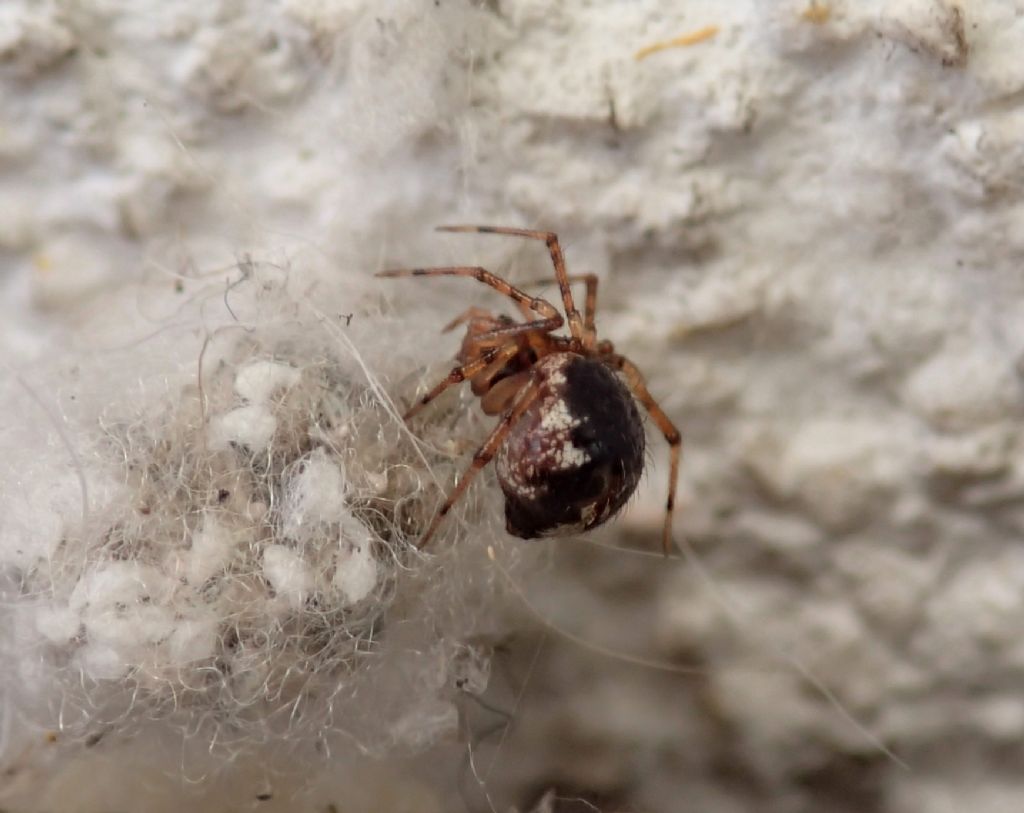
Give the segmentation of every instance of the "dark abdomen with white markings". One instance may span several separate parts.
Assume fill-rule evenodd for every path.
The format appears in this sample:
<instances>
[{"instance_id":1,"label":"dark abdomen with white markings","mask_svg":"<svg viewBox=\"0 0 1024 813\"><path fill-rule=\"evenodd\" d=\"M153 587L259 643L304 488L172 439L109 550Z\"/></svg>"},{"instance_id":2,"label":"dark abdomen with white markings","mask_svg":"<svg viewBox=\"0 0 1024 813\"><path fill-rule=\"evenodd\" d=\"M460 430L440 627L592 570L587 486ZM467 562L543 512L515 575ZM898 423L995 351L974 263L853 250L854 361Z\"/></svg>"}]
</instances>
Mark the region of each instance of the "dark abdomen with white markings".
<instances>
[{"instance_id":1,"label":"dark abdomen with white markings","mask_svg":"<svg viewBox=\"0 0 1024 813\"><path fill-rule=\"evenodd\" d=\"M497 473L505 498L507 532L524 539L578 533L602 524L619 510L634 492L643 469L644 441L643 426L632 395L613 370L600 361L572 353L556 353L543 358L532 368L542 387L538 398L515 424L497 455Z\"/></svg>"}]
</instances>

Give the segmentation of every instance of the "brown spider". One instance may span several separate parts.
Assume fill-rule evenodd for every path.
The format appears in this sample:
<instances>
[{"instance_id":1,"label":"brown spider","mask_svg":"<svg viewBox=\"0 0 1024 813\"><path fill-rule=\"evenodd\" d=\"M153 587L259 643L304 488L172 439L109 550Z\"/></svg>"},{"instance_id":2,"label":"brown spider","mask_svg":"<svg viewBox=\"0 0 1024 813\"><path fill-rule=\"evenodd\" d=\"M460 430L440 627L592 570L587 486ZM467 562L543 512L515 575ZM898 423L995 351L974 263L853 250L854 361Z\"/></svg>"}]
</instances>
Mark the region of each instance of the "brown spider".
<instances>
[{"instance_id":1,"label":"brown spider","mask_svg":"<svg viewBox=\"0 0 1024 813\"><path fill-rule=\"evenodd\" d=\"M668 555L682 436L648 391L635 364L615 352L611 342L597 339L595 320L598 277L592 274L568 275L559 241L554 233L513 228L461 225L440 227L438 231L504 234L545 241L551 256L571 336L552 335L566 320L548 300L531 296L481 267L444 267L383 271L378 277L439 276L470 276L514 300L527 321L521 322L473 306L444 327L445 332L467 322L457 366L405 413L406 421L450 386L469 380L485 414L501 416L501 420L475 454L472 463L440 509L417 545L422 548L429 542L440 522L467 488L473 477L497 455L497 473L505 498L507 532L524 539L573 534L601 525L622 507L634 491L643 469L644 431L633 397L644 406L670 445L669 487L662 545ZM569 283L576 281L586 283L586 301L583 318L575 306Z\"/></svg>"}]
</instances>

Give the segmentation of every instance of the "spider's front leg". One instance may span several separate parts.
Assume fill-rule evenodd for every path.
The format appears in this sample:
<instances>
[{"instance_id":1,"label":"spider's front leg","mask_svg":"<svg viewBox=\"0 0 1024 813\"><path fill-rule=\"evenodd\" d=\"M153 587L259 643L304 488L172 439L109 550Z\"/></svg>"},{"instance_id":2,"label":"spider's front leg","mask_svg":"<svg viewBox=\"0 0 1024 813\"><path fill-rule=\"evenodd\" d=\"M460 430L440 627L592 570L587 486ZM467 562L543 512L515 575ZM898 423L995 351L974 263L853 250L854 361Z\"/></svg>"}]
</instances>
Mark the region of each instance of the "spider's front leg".
<instances>
[{"instance_id":1,"label":"spider's front leg","mask_svg":"<svg viewBox=\"0 0 1024 813\"><path fill-rule=\"evenodd\" d=\"M560 328L564 322L563 317L552 304L541 298L530 295L481 267L473 266L448 266L442 267L390 270L378 272L375 276L390 278L426 276L459 276L470 277L491 287L542 318L497 329L478 338L508 338L533 331L549 332Z\"/></svg>"},{"instance_id":2,"label":"spider's front leg","mask_svg":"<svg viewBox=\"0 0 1024 813\"><path fill-rule=\"evenodd\" d=\"M585 304L583 318L583 326L585 335L596 336L596 322L597 292L599 280L598 275L591 273L569 274L565 277L568 283L585 282ZM524 288L533 285L550 284L550 279L532 279L519 284Z\"/></svg>"},{"instance_id":3,"label":"spider's front leg","mask_svg":"<svg viewBox=\"0 0 1024 813\"><path fill-rule=\"evenodd\" d=\"M564 308L572 337L581 346L587 349L593 349L597 337L591 331L586 331L580 315L575 305L571 291L564 256L556 233L518 228L476 225L451 225L438 227L437 231L463 233L477 233L516 236L542 241L547 246L561 294Z\"/></svg>"}]
</instances>

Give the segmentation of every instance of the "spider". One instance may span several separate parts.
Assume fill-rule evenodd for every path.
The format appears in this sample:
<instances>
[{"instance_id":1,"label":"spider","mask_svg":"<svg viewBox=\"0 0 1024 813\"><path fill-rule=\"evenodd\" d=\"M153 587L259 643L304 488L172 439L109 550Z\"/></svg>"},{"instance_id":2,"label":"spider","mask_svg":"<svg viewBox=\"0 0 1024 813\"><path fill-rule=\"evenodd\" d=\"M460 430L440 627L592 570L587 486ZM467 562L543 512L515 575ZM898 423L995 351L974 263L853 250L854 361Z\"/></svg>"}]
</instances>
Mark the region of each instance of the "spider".
<instances>
[{"instance_id":1,"label":"spider","mask_svg":"<svg viewBox=\"0 0 1024 813\"><path fill-rule=\"evenodd\" d=\"M479 266L454 266L382 271L377 277L458 276L474 278L514 301L525 319L521 322L472 306L445 326L444 333L462 324L467 325L455 368L423 396L403 415L406 422L448 388L468 380L485 414L502 416L417 544L425 548L442 521L476 475L496 456L497 475L505 498L506 529L510 534L525 539L576 534L596 527L615 515L633 494L643 470L644 428L634 400L639 401L664 435L670 447L669 487L662 540L664 552L668 556L682 435L650 394L637 367L615 351L611 341L597 339L595 323L598 278L594 274L567 275L563 253L555 233L504 227L459 225L439 227L437 231L509 235L543 241L548 248L566 317L547 300L532 296ZM586 296L582 318L574 303L570 283L585 282ZM553 335L567 320L570 336Z\"/></svg>"}]
</instances>

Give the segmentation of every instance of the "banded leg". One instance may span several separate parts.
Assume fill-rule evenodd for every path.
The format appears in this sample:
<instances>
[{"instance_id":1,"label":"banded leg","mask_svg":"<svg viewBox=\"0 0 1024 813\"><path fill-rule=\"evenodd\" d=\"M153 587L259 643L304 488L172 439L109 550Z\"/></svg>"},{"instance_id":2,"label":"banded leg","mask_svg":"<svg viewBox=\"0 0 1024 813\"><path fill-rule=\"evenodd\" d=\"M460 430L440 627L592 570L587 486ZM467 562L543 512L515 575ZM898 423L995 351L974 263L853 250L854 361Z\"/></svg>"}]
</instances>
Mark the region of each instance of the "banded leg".
<instances>
[{"instance_id":1,"label":"banded leg","mask_svg":"<svg viewBox=\"0 0 1024 813\"><path fill-rule=\"evenodd\" d=\"M537 398L540 392L537 383L532 381L520 390L511 406L505 413L486 440L474 455L472 462L455 487L448 496L417 545L421 549L427 545L442 521L456 501L463 495L472 480L493 458L516 422Z\"/></svg>"},{"instance_id":2,"label":"banded leg","mask_svg":"<svg viewBox=\"0 0 1024 813\"><path fill-rule=\"evenodd\" d=\"M647 389L643 376L635 365L623 356L613 353L608 359L614 368L622 372L628 385L636 398L644 407L663 434L670 447L670 460L669 489L666 504L666 514L663 532L663 550L667 557L671 547L671 533L682 441L681 434Z\"/></svg>"},{"instance_id":3,"label":"banded leg","mask_svg":"<svg viewBox=\"0 0 1024 813\"><path fill-rule=\"evenodd\" d=\"M597 290L599 279L597 275L590 273L585 274L568 274L567 279L570 284L576 282L584 282L586 286L586 297L583 317L584 329L589 335L596 335L595 321L596 317ZM536 279L519 283L524 288L534 285L549 283L549 279Z\"/></svg>"},{"instance_id":4,"label":"banded leg","mask_svg":"<svg viewBox=\"0 0 1024 813\"><path fill-rule=\"evenodd\" d=\"M462 324L476 320L483 321L500 322L504 317L497 315L486 309L475 306L472 306L454 318L442 328L442 333L446 333L451 331ZM523 315L530 316L528 309Z\"/></svg>"},{"instance_id":5,"label":"banded leg","mask_svg":"<svg viewBox=\"0 0 1024 813\"><path fill-rule=\"evenodd\" d=\"M511 343L499 347L485 348L479 356L471 361L453 368L448 375L417 401L403 416L403 421L408 421L424 407L451 386L461 383L472 378L490 367L495 366L499 369L519 352L518 344Z\"/></svg>"},{"instance_id":6,"label":"banded leg","mask_svg":"<svg viewBox=\"0 0 1024 813\"><path fill-rule=\"evenodd\" d=\"M560 288L563 304L571 335L585 348L592 349L595 340L593 336L585 333L581 317L575 306L570 287L563 253L556 233L515 228L471 225L439 226L438 231L466 233L481 233L517 236L544 241L547 247L554 267L556 279Z\"/></svg>"},{"instance_id":7,"label":"banded leg","mask_svg":"<svg viewBox=\"0 0 1024 813\"><path fill-rule=\"evenodd\" d=\"M390 270L378 272L374 276L392 278L422 276L461 276L473 278L491 287L519 304L523 305L543 318L492 330L477 338L485 340L510 337L533 331L549 332L557 329L564 324L564 319L554 306L545 299L532 296L483 268L475 266L451 266L400 270Z\"/></svg>"}]
</instances>

